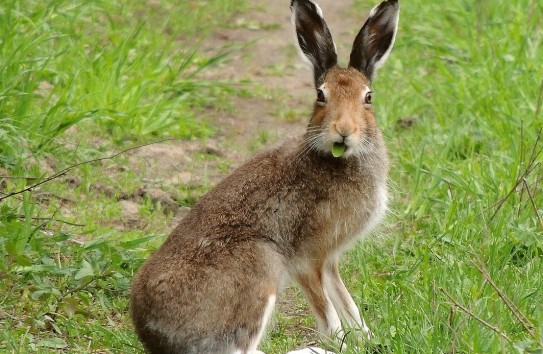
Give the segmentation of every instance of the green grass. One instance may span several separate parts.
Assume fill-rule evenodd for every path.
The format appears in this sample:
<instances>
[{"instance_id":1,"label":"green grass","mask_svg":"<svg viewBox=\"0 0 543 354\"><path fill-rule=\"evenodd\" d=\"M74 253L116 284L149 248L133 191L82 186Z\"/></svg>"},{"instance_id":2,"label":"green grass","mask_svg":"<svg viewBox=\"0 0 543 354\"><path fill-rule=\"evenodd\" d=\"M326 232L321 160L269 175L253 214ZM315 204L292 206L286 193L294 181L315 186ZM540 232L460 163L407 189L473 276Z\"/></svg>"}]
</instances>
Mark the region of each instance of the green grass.
<instances>
[{"instance_id":1,"label":"green grass","mask_svg":"<svg viewBox=\"0 0 543 354\"><path fill-rule=\"evenodd\" d=\"M198 39L193 34L211 30L216 23L216 13L231 13L237 2L181 2L177 4L170 2L152 4L149 9L145 2L111 1L67 1L61 0L20 2L10 0L3 2L0 14L0 98L0 108L5 142L2 146L2 165L14 165L9 159L14 153L46 151L58 136L76 124L83 129L97 129L101 133L111 132L118 141L151 135L189 137L209 136L214 129L195 118L193 106L212 103L218 90L227 90L228 86L195 80L197 74L223 57L221 53L209 58L202 57L197 53ZM188 11L194 11L194 15L182 17ZM7 146L19 145L19 149Z\"/></svg>"},{"instance_id":2,"label":"green grass","mask_svg":"<svg viewBox=\"0 0 543 354\"><path fill-rule=\"evenodd\" d=\"M349 335L346 353L357 352L356 345L397 353L542 353L543 347L543 226L542 155L543 5L536 0L426 2L415 0L403 2L400 29L393 55L379 73L373 89L377 114L391 154L391 212L378 234L346 255L342 266L345 281L375 335L370 344L361 344ZM203 106L222 105L228 95L237 94L228 85L198 80L194 74L215 64L223 56L204 57L196 50L200 36L227 22L229 14L246 8L244 1L24 1L6 0L0 6L0 156L1 194L20 190L73 163L104 156L137 143L162 138L206 138L214 131L200 116ZM163 227L172 216L162 204L140 194L141 168L123 155L110 160L85 165L43 187L0 200L0 352L16 353L39 352L142 352L127 314L129 284L136 269L168 232ZM314 325L313 318L278 313L262 348L268 353L283 353L314 338L306 329ZM198 186L179 184L168 186L179 205L190 205L210 187L205 182ZM124 226L121 203L124 199L138 199L137 223ZM305 303L298 292L290 291L292 312L301 313ZM254 139L253 148L268 144L269 135L264 131ZM374 2L356 1L356 12L365 13ZM298 107L277 111L280 119L289 120ZM228 170L229 162L217 158L221 172ZM197 156L199 162L211 157Z\"/></svg>"},{"instance_id":3,"label":"green grass","mask_svg":"<svg viewBox=\"0 0 543 354\"><path fill-rule=\"evenodd\" d=\"M222 60L227 53L219 49L211 56L201 55L198 50L201 40L218 26L226 24L231 15L246 8L245 0L213 1L70 1L66 0L28 1L6 0L0 6L0 210L0 352L17 353L40 352L142 352L127 313L130 282L136 269L166 234L165 225L172 215L164 206L141 191L142 166L124 156L80 166L52 181L32 190L5 198L10 193L24 189L75 163L104 157L133 145L165 138L197 139L211 136L215 129L205 120L204 108L223 103L225 96L235 92L229 84L200 79L199 74ZM169 187L178 205L190 205L209 188L205 185L191 186L177 183ZM124 198L137 202L136 219L127 221L122 212Z\"/></svg>"}]
</instances>

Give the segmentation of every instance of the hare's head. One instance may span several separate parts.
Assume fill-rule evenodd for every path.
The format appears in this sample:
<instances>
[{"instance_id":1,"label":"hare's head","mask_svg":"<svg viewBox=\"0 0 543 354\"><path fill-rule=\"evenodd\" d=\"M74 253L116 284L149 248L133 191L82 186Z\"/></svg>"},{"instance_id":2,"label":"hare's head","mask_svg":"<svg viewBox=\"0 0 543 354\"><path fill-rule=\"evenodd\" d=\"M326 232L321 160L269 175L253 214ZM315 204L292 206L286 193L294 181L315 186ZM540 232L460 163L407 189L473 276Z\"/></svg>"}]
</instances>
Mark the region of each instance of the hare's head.
<instances>
[{"instance_id":1,"label":"hare's head","mask_svg":"<svg viewBox=\"0 0 543 354\"><path fill-rule=\"evenodd\" d=\"M387 0L373 8L367 20L355 38L347 69L338 67L336 48L319 6L310 0L292 0L291 6L293 23L300 55L312 67L317 95L313 114L308 129L308 141L312 149L339 157L361 156L372 150L378 141L379 132L373 110L371 84L377 69L385 62L391 51L397 30L399 17L399 5L397 0Z\"/></svg>"}]
</instances>

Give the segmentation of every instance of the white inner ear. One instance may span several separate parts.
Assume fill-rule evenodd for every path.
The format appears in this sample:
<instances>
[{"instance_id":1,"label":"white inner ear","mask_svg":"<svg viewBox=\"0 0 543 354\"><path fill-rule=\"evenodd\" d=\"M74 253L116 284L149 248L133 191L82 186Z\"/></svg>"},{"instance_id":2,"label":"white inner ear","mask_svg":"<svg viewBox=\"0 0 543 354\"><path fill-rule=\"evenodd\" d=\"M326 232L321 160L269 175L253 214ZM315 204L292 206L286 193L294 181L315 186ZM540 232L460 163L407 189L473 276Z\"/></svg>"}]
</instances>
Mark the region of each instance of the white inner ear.
<instances>
[{"instance_id":1,"label":"white inner ear","mask_svg":"<svg viewBox=\"0 0 543 354\"><path fill-rule=\"evenodd\" d=\"M399 19L400 11L397 11L394 17L390 22L388 21L383 20L383 22L389 22L394 27L393 32L393 36L390 44L387 50L386 51L379 60L374 63L374 70L377 71L386 61L390 55L391 52L395 41L398 28ZM376 6L370 13L370 17L375 14L376 8Z\"/></svg>"},{"instance_id":2,"label":"white inner ear","mask_svg":"<svg viewBox=\"0 0 543 354\"><path fill-rule=\"evenodd\" d=\"M324 19L322 10L318 4L311 0L310 0L315 6L317 10L318 15L320 16L324 23ZM335 42L332 38L332 42L334 46L334 50L337 55L337 47ZM319 36L321 35L319 34L318 34Z\"/></svg>"},{"instance_id":3,"label":"white inner ear","mask_svg":"<svg viewBox=\"0 0 543 354\"><path fill-rule=\"evenodd\" d=\"M292 9L291 17L291 21L293 30L294 39L294 43L298 54L307 68L312 71L314 70L314 66L310 59L307 56L303 51L300 46L296 29L296 25L297 19L296 14L298 10L297 8L297 4L295 3ZM302 39L303 41L303 37L301 37Z\"/></svg>"},{"instance_id":4,"label":"white inner ear","mask_svg":"<svg viewBox=\"0 0 543 354\"><path fill-rule=\"evenodd\" d=\"M311 0L310 0L315 6L317 10L318 15L322 18L323 18L323 15L322 10L319 5Z\"/></svg>"},{"instance_id":5,"label":"white inner ear","mask_svg":"<svg viewBox=\"0 0 543 354\"><path fill-rule=\"evenodd\" d=\"M296 29L297 16L296 16L298 9L297 2L293 6L291 14L291 21L293 30L294 38L294 43L298 54L302 59L306 67L312 71L314 70L314 65L310 58L304 53L300 46L298 39L298 35ZM310 0L313 5L315 6L317 13L321 18L324 22L323 14L322 10L319 5L314 2ZM320 38L321 34L317 31L315 31L316 38ZM335 43L332 39L334 45L334 49L337 55L337 47ZM319 40L316 42L320 43L323 41ZM315 60L317 58L312 58ZM302 40L304 40L302 36Z\"/></svg>"},{"instance_id":6,"label":"white inner ear","mask_svg":"<svg viewBox=\"0 0 543 354\"><path fill-rule=\"evenodd\" d=\"M373 17L376 13L378 8L380 5L379 3L378 5L374 6L370 12L368 18L369 18Z\"/></svg>"}]
</instances>

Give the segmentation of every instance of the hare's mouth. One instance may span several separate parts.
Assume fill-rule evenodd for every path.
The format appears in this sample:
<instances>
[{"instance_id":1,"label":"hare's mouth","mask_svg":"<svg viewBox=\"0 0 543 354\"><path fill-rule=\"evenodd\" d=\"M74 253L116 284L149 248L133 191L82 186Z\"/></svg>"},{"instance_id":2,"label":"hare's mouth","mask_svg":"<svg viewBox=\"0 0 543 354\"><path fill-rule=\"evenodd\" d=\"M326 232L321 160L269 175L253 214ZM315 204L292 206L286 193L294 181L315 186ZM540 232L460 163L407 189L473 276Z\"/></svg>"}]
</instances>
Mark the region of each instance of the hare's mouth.
<instances>
[{"instance_id":1,"label":"hare's mouth","mask_svg":"<svg viewBox=\"0 0 543 354\"><path fill-rule=\"evenodd\" d=\"M370 153L374 150L374 146L369 140L362 137L357 139L347 139L344 141L334 141L330 142L326 149L326 153L331 155L336 158L341 158L360 157L366 154Z\"/></svg>"},{"instance_id":2,"label":"hare's mouth","mask_svg":"<svg viewBox=\"0 0 543 354\"><path fill-rule=\"evenodd\" d=\"M346 144L343 142L334 142L332 148L332 155L337 158L342 156L345 152L346 148Z\"/></svg>"},{"instance_id":3,"label":"hare's mouth","mask_svg":"<svg viewBox=\"0 0 543 354\"><path fill-rule=\"evenodd\" d=\"M310 137L307 141L309 148L320 152L325 155L343 159L349 158L353 156L363 155L364 153L368 152L368 144L364 144L364 140L354 136L343 139L336 137L325 137L323 133Z\"/></svg>"},{"instance_id":4,"label":"hare's mouth","mask_svg":"<svg viewBox=\"0 0 543 354\"><path fill-rule=\"evenodd\" d=\"M358 149L356 145L346 141L347 142L333 142L331 147L329 148L327 153L332 155L335 158L343 158L345 159L357 154Z\"/></svg>"}]
</instances>

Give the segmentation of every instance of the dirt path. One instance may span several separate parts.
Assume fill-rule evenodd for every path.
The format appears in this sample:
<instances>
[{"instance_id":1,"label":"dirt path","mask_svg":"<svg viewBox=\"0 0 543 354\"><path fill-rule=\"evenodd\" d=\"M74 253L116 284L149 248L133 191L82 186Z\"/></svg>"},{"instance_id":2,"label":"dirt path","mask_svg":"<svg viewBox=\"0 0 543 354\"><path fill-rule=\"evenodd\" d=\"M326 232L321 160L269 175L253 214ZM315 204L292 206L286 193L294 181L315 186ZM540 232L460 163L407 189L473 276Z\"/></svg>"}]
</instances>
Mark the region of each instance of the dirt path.
<instances>
[{"instance_id":1,"label":"dirt path","mask_svg":"<svg viewBox=\"0 0 543 354\"><path fill-rule=\"evenodd\" d=\"M242 147L258 137L259 133L266 132L272 140L283 137L294 129L303 129L310 113L314 95L312 74L300 59L293 44L294 36L290 19L290 1L268 1L258 0L252 2L252 10L236 17L232 21L233 28L217 30L204 44L204 52L212 53L219 48L227 46L237 47L249 43L246 47L233 53L219 69L207 73L209 78L226 80L234 82L245 79L252 81L255 87L266 94L250 98L233 98L233 112L217 116L217 122L220 129L220 137L225 143L229 140L236 141ZM349 1L323 0L319 1L337 44L341 62L348 57L351 44L363 18L358 20L349 14L353 4Z\"/></svg>"},{"instance_id":2,"label":"dirt path","mask_svg":"<svg viewBox=\"0 0 543 354\"><path fill-rule=\"evenodd\" d=\"M204 74L207 79L239 83L249 80L250 84L241 84L250 93L249 97L232 96L228 98L231 109L224 111L211 110L205 113L205 118L217 128L218 134L208 141L192 141L168 144L156 144L139 150L132 156L136 163L144 163L148 181L165 181L166 185L181 182L216 184L225 174L224 163L209 161L199 164L194 157L203 152L221 156L228 161L228 170L232 170L260 149L271 145L282 137L304 128L310 114L314 93L311 73L297 55L293 42L294 38L290 21L290 1L276 1L254 0L249 11L234 17L228 27L219 29L204 41L201 49L203 54L212 55L223 49L240 48L229 55L227 60ZM363 21L364 13L353 17L351 1L321 0L320 5L337 45L340 64L346 64L352 42Z\"/></svg>"}]
</instances>

